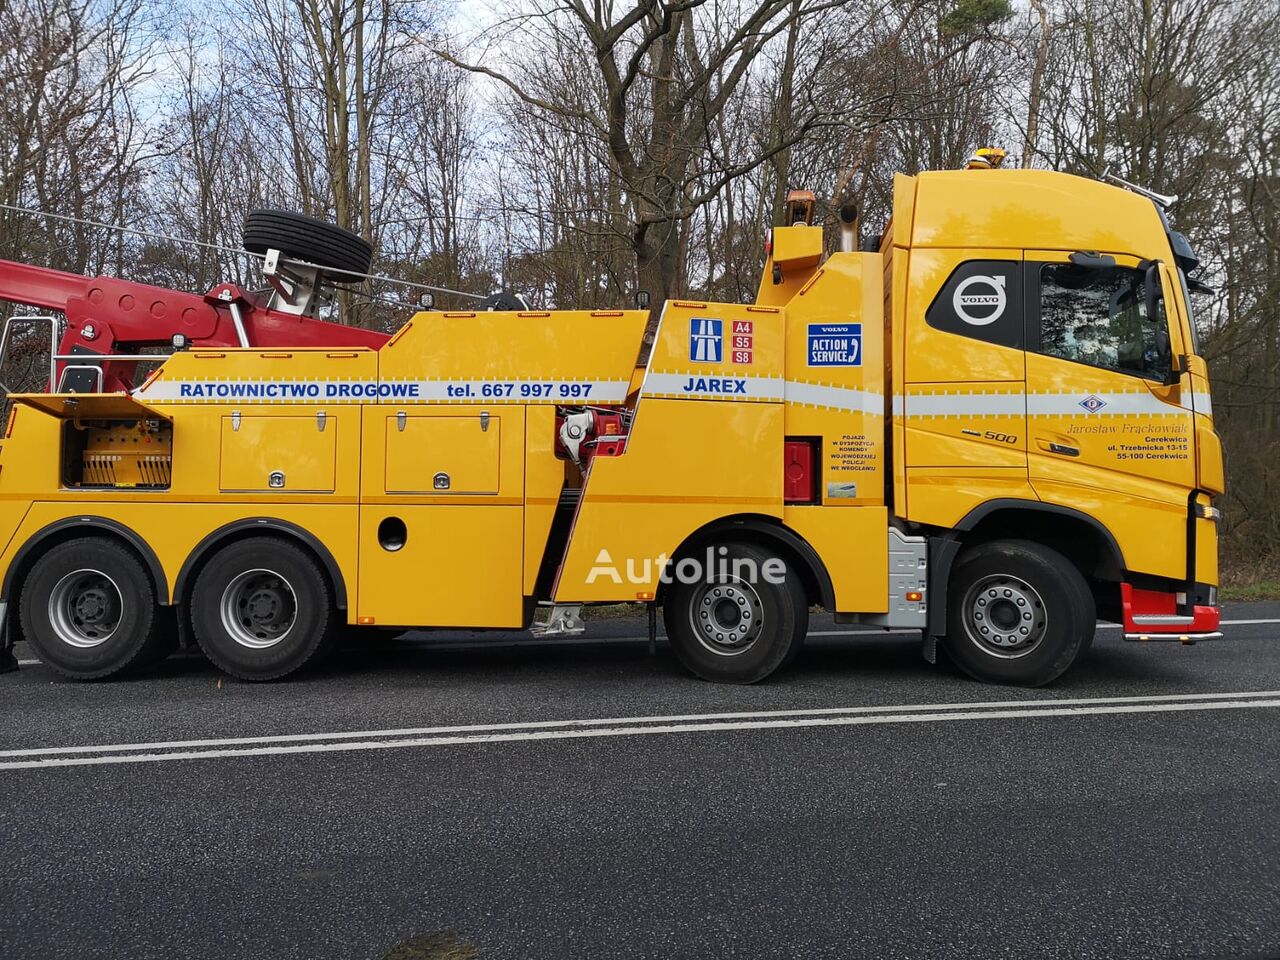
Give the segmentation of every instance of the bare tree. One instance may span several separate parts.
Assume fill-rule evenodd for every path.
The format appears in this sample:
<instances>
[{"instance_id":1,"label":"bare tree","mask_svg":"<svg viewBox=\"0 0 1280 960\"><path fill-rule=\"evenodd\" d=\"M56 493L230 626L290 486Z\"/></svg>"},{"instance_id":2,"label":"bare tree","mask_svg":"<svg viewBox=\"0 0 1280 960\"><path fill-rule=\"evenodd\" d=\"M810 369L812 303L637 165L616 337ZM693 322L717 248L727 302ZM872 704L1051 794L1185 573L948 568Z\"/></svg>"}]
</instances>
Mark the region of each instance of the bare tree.
<instances>
[{"instance_id":1,"label":"bare tree","mask_svg":"<svg viewBox=\"0 0 1280 960\"><path fill-rule=\"evenodd\" d=\"M464 68L496 79L527 105L553 118L604 154L623 187L629 216L628 235L639 285L662 298L677 291L683 280L681 232L686 221L730 184L825 124L837 123L848 111L847 103L812 97L813 76L807 86L792 73L792 114L747 154L730 158L715 149L708 133L749 83L752 66L771 43L841 5L841 0L761 0L708 4L703 0L642 0L626 9L574 0L559 5L538 1L514 33L529 54L519 65L504 69L466 61L443 49L440 55ZM565 83L565 76L583 76L589 72L590 88ZM583 42L591 52L585 63L579 48Z\"/></svg>"}]
</instances>

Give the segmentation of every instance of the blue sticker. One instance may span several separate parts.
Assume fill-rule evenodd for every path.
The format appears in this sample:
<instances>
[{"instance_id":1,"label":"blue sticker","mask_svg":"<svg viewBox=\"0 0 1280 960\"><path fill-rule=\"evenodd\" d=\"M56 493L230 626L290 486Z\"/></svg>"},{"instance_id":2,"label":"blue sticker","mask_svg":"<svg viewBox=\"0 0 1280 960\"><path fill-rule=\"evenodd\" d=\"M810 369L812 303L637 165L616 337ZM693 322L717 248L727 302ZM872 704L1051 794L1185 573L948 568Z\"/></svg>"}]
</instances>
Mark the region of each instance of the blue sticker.
<instances>
[{"instance_id":1,"label":"blue sticker","mask_svg":"<svg viewBox=\"0 0 1280 960\"><path fill-rule=\"evenodd\" d=\"M808 324L808 365L812 367L835 366L862 366L862 323L851 324Z\"/></svg>"},{"instance_id":2,"label":"blue sticker","mask_svg":"<svg viewBox=\"0 0 1280 960\"><path fill-rule=\"evenodd\" d=\"M692 318L690 322L690 359L695 362L721 362L723 357L723 321L718 319Z\"/></svg>"},{"instance_id":3,"label":"blue sticker","mask_svg":"<svg viewBox=\"0 0 1280 960\"><path fill-rule=\"evenodd\" d=\"M1095 395L1090 395L1079 402L1080 406L1090 413L1095 413L1108 404L1105 401Z\"/></svg>"}]
</instances>

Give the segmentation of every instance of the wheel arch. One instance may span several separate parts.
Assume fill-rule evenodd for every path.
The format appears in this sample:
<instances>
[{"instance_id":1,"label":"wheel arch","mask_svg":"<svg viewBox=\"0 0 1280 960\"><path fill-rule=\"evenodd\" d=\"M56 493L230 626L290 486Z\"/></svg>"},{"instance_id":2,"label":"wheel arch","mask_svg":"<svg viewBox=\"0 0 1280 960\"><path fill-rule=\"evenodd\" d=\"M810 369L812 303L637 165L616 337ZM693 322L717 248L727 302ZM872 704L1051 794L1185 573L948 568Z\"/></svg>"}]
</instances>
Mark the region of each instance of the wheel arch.
<instances>
[{"instance_id":1,"label":"wheel arch","mask_svg":"<svg viewBox=\"0 0 1280 960\"><path fill-rule=\"evenodd\" d=\"M834 589L829 573L817 552L806 540L775 517L755 514L741 514L715 519L690 533L672 555L674 561L712 542L737 541L772 547L786 555L800 574L809 602L820 604L829 611L835 611ZM664 585L659 586L659 600Z\"/></svg>"},{"instance_id":2,"label":"wheel arch","mask_svg":"<svg viewBox=\"0 0 1280 960\"><path fill-rule=\"evenodd\" d=\"M348 604L347 589L341 570L329 549L311 532L291 522L276 518L256 517L238 520L227 524L206 535L193 549L184 562L174 584L173 603L180 603L188 598L192 584L200 570L217 549L244 539L265 534L274 534L304 548L318 560L333 590L335 607L346 610Z\"/></svg>"},{"instance_id":3,"label":"wheel arch","mask_svg":"<svg viewBox=\"0 0 1280 960\"><path fill-rule=\"evenodd\" d=\"M158 557L142 537L126 525L108 518L96 516L77 516L62 519L47 525L28 538L16 554L5 573L3 583L0 587L0 600L12 603L15 591L25 579L35 561L41 553L59 544L88 535L99 535L123 545L138 557L150 577L158 603L163 607L171 604L168 580Z\"/></svg>"},{"instance_id":4,"label":"wheel arch","mask_svg":"<svg viewBox=\"0 0 1280 960\"><path fill-rule=\"evenodd\" d=\"M929 606L928 632L936 637L946 634L947 590L951 569L960 552L966 547L1002 539L1018 539L1032 541L1061 553L1092 583L1120 583L1126 570L1122 551L1113 533L1097 519L1072 508L1035 501L1004 498L986 502L974 508L951 529L930 539L929 593L933 600Z\"/></svg>"}]
</instances>

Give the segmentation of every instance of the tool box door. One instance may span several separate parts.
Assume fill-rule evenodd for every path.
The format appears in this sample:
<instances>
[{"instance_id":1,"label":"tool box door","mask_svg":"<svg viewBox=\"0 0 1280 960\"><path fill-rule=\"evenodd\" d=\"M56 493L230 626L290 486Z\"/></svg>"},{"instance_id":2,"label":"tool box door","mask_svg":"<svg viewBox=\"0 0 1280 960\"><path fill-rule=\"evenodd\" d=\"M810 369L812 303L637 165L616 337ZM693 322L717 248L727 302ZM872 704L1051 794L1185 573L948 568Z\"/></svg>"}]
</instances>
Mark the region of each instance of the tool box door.
<instances>
[{"instance_id":1,"label":"tool box door","mask_svg":"<svg viewBox=\"0 0 1280 960\"><path fill-rule=\"evenodd\" d=\"M472 416L388 416L386 423L385 491L390 494L475 495L494 495L498 493L500 478L501 416L476 415Z\"/></svg>"},{"instance_id":2,"label":"tool box door","mask_svg":"<svg viewBox=\"0 0 1280 960\"><path fill-rule=\"evenodd\" d=\"M338 423L332 418L323 419L313 416L232 415L221 418L220 488L222 492L333 493L335 486Z\"/></svg>"},{"instance_id":3,"label":"tool box door","mask_svg":"<svg viewBox=\"0 0 1280 960\"><path fill-rule=\"evenodd\" d=\"M62 419L107 420L170 420L168 416L154 407L145 405L126 393L88 394L13 393L8 395L8 400Z\"/></svg>"}]
</instances>

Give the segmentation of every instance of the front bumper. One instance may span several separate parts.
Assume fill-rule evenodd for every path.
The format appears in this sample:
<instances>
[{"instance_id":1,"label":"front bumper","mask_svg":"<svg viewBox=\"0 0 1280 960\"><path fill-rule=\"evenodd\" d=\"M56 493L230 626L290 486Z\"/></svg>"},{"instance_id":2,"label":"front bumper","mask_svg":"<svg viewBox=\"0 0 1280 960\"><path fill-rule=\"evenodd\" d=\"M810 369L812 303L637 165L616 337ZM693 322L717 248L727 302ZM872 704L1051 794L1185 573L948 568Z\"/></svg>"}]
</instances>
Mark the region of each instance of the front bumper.
<instances>
[{"instance_id":1,"label":"front bumper","mask_svg":"<svg viewBox=\"0 0 1280 960\"><path fill-rule=\"evenodd\" d=\"M1188 604L1186 593L1158 591L1137 588L1125 582L1121 587L1124 636L1126 640L1146 641L1159 640L1191 644L1202 639L1220 638L1220 609L1216 602L1216 589L1210 589L1209 604Z\"/></svg>"}]
</instances>

